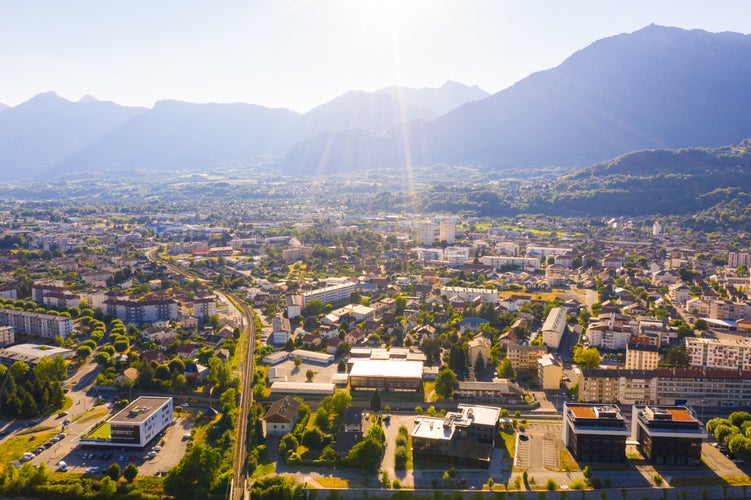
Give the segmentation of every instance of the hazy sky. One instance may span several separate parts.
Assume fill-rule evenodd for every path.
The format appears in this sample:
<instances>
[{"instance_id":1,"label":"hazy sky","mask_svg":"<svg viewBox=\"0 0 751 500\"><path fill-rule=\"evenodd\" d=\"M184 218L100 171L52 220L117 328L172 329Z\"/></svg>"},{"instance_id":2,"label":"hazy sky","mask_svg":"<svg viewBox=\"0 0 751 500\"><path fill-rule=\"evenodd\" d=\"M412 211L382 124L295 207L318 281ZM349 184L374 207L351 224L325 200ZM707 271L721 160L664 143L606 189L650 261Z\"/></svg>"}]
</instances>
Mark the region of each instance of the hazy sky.
<instances>
[{"instance_id":1,"label":"hazy sky","mask_svg":"<svg viewBox=\"0 0 751 500\"><path fill-rule=\"evenodd\" d=\"M0 103L15 105L42 91L53 91L74 101L86 94L121 104L151 106L157 100L169 98L194 102L246 102L305 111L351 89L374 90L395 84L417 87L436 87L451 79L496 93L533 72L554 67L571 54L600 38L639 29L651 23L712 31L751 32L751 1L579 0L458 0L222 0L215 2L187 0L110 1L104 0L0 0Z\"/></svg>"}]
</instances>

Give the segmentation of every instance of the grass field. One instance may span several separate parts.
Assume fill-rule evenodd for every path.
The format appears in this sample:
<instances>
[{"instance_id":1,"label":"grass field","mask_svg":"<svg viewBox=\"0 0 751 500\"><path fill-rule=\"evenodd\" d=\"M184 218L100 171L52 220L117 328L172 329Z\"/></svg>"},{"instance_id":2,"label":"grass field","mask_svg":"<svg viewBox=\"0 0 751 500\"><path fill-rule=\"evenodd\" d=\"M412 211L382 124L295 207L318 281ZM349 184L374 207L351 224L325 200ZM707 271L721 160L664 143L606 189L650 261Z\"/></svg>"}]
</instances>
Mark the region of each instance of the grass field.
<instances>
[{"instance_id":1,"label":"grass field","mask_svg":"<svg viewBox=\"0 0 751 500\"><path fill-rule=\"evenodd\" d=\"M314 480L325 488L349 488L349 480L347 479L335 477L318 477Z\"/></svg>"},{"instance_id":2,"label":"grass field","mask_svg":"<svg viewBox=\"0 0 751 500\"><path fill-rule=\"evenodd\" d=\"M0 471L4 470L8 463L19 459L25 452L29 452L35 448L43 444L57 433L54 431L43 431L37 433L26 435L13 437L4 441L0 447Z\"/></svg>"}]
</instances>

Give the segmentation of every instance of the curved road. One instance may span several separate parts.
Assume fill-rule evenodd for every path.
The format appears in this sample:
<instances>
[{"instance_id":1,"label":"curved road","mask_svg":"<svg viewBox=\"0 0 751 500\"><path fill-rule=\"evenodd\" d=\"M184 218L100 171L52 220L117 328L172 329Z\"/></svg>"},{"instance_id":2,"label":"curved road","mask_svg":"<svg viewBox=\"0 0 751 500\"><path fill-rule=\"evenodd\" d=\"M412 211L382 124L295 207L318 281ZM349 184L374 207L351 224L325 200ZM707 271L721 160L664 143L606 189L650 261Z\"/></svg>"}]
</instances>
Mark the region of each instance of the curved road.
<instances>
[{"instance_id":1,"label":"curved road","mask_svg":"<svg viewBox=\"0 0 751 500\"><path fill-rule=\"evenodd\" d=\"M247 435L248 415L253 402L252 382L254 369L255 332L255 322L252 309L240 299L231 293L214 291L240 312L241 326L241 339L246 338L247 342L244 359L239 360L239 374L240 378L239 397L239 414L237 422L237 433L233 461L233 484L230 496L232 500L250 497L247 488L247 471L245 466L247 458ZM196 279L205 284L206 280L168 262L160 257L156 251L160 248L156 246L147 250L146 255L150 260L164 265L172 271L191 279Z\"/></svg>"}]
</instances>

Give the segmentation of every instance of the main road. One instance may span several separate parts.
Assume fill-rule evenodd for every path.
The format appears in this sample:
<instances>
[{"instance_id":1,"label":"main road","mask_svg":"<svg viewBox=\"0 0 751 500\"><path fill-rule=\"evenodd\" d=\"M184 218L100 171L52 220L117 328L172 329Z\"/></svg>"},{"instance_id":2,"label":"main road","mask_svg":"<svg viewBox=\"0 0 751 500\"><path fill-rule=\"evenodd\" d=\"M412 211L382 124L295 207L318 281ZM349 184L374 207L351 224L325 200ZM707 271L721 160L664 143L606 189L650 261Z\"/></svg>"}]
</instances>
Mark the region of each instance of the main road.
<instances>
[{"instance_id":1,"label":"main road","mask_svg":"<svg viewBox=\"0 0 751 500\"><path fill-rule=\"evenodd\" d=\"M233 457L233 482L229 497L233 500L239 500L250 496L247 487L247 431L249 411L253 404L253 394L252 385L254 369L255 340L256 334L255 321L252 309L243 301L232 293L215 291L228 305L235 308L240 317L241 325L241 346L243 339L247 339L244 358L239 360L239 375L240 379L239 396L239 413L237 422L235 446ZM159 246L155 246L146 251L146 256L152 261L164 265L171 271L206 284L206 280L190 272L169 263L158 255Z\"/></svg>"}]
</instances>

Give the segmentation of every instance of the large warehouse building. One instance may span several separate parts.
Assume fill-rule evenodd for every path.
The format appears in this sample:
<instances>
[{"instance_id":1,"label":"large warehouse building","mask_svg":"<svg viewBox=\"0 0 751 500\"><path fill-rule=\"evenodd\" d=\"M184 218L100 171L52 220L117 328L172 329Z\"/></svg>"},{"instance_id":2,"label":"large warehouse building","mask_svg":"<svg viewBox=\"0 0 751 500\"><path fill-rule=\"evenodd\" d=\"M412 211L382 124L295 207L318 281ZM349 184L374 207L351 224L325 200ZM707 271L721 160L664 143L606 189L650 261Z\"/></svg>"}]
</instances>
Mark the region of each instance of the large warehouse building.
<instances>
[{"instance_id":1,"label":"large warehouse building","mask_svg":"<svg viewBox=\"0 0 751 500\"><path fill-rule=\"evenodd\" d=\"M386 391L422 391L422 377L423 365L422 361L387 360L355 359L349 375L350 386L351 390L365 390L376 389Z\"/></svg>"}]
</instances>

